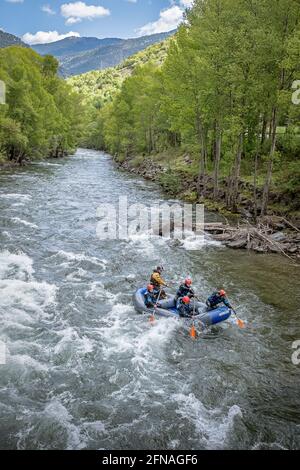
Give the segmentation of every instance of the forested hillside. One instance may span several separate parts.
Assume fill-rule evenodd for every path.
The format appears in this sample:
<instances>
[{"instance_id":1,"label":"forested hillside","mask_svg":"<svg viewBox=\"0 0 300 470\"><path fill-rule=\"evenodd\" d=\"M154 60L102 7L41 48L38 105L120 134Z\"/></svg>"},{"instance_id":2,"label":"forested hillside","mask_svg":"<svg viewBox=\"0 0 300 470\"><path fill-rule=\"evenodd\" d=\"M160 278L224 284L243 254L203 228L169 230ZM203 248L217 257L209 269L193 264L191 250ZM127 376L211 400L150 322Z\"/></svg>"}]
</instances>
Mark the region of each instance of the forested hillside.
<instances>
[{"instance_id":1,"label":"forested hillside","mask_svg":"<svg viewBox=\"0 0 300 470\"><path fill-rule=\"evenodd\" d=\"M67 153L75 150L78 140L82 133L84 125L84 108L78 95L61 79L57 77L58 61L51 56L42 57L32 50L20 47L9 47L0 50L0 78L6 85L6 105L0 104L0 162L8 161L22 164L26 159L31 159L62 156Z\"/></svg>"},{"instance_id":2,"label":"forested hillside","mask_svg":"<svg viewBox=\"0 0 300 470\"><path fill-rule=\"evenodd\" d=\"M69 78L67 82L83 97L84 101L92 104L99 109L106 103L110 101L120 90L125 79L132 75L135 69L138 67L151 62L158 66L162 65L167 56L168 47L170 43L169 39L160 43L153 45L142 51L128 58L118 66L102 70L93 71Z\"/></svg>"},{"instance_id":3,"label":"forested hillside","mask_svg":"<svg viewBox=\"0 0 300 470\"><path fill-rule=\"evenodd\" d=\"M151 159L154 166L168 169L159 178L166 189L177 195L187 191L191 199L210 199L231 211L238 212L246 209L254 215L270 212L279 212L299 217L300 145L300 106L292 99L294 82L300 78L300 3L295 0L279 0L274 7L274 0L196 0L194 8L187 13L187 21L172 40L166 60L161 67L150 63L138 68L123 83L120 91L111 103L100 93L95 105L99 108L97 122L97 140L93 134L92 144L106 149L131 168L145 168Z\"/></svg>"},{"instance_id":4,"label":"forested hillside","mask_svg":"<svg viewBox=\"0 0 300 470\"><path fill-rule=\"evenodd\" d=\"M16 36L12 34L7 33L1 30L0 31L0 48L3 48L8 47L13 45L17 46L28 47L26 44L21 41L21 39Z\"/></svg>"}]
</instances>

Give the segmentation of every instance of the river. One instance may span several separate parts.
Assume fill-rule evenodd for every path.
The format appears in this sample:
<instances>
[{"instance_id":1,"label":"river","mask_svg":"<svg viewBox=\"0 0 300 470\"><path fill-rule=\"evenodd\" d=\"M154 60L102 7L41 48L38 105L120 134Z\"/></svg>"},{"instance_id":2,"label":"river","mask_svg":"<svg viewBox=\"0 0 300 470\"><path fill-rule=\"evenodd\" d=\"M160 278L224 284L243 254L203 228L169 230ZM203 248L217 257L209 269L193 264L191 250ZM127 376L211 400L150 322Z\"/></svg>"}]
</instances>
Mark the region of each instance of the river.
<instances>
[{"instance_id":1,"label":"river","mask_svg":"<svg viewBox=\"0 0 300 470\"><path fill-rule=\"evenodd\" d=\"M38 162L19 169L0 171L0 334L3 363L0 367L0 448L7 449L295 449L300 447L300 421L299 366L292 363L293 342L300 339L299 318L299 269L288 260L277 255L259 255L242 251L232 251L209 241L200 249L189 250L187 244L175 244L168 240L137 237L129 241L100 241L96 235L97 207L104 202L117 202L119 195L127 195L129 202L146 204L167 199L155 184L117 170L109 156L99 152L80 149L74 157L54 161ZM248 326L244 331L231 322L194 341L180 322L163 318L151 326L147 319L136 314L130 301L135 287L145 284L152 269L159 263L165 265L165 278L178 282L187 275L191 275L199 293L203 298L219 286L225 286Z\"/></svg>"}]
</instances>

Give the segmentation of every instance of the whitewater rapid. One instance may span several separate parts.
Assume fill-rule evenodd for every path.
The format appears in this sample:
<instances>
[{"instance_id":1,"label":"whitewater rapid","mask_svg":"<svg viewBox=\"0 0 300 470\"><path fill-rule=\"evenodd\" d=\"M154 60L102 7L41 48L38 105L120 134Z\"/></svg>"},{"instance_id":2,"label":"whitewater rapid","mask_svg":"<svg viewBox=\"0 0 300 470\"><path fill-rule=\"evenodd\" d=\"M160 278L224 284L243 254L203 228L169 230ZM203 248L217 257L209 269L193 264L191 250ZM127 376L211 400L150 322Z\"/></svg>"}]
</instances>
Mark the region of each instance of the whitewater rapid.
<instances>
[{"instance_id":1,"label":"whitewater rapid","mask_svg":"<svg viewBox=\"0 0 300 470\"><path fill-rule=\"evenodd\" d=\"M179 244L158 237L150 239L143 234L124 241L100 241L96 236L97 208L101 202L116 202L120 194L127 194L130 201L144 204L166 199L155 185L116 170L109 156L95 151L79 150L75 157L58 161L36 163L24 169L7 170L0 175L0 340L5 346L5 364L0 364L0 447L7 449L160 449L298 448L299 444L299 370L290 361L290 343L298 333L296 302L283 303L280 295L269 295L269 286L284 285L287 293L295 292L294 268L284 259L230 251L208 239L200 246L192 237ZM164 263L166 277L176 284L190 274L199 293L203 298L220 284L226 286L249 328L243 332L230 323L216 329L207 337L193 343L180 323L170 319L162 319L151 326L145 317L136 315L130 299L135 288L146 283L151 270L158 263Z\"/></svg>"}]
</instances>

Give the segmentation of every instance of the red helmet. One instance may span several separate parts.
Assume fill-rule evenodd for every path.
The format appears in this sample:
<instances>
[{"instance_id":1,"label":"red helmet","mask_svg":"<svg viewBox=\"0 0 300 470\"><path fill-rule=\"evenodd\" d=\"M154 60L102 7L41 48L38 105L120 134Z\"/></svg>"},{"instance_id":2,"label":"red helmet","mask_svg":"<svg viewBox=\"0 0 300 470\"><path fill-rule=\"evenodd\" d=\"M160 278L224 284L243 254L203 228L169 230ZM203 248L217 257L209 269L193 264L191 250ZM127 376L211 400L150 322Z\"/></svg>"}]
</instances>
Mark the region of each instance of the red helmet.
<instances>
[{"instance_id":1,"label":"red helmet","mask_svg":"<svg viewBox=\"0 0 300 470\"><path fill-rule=\"evenodd\" d=\"M186 296L182 298L182 300L184 304L190 304L191 300L190 297Z\"/></svg>"},{"instance_id":2,"label":"red helmet","mask_svg":"<svg viewBox=\"0 0 300 470\"><path fill-rule=\"evenodd\" d=\"M185 285L190 286L192 285L192 279L188 278L185 280Z\"/></svg>"},{"instance_id":3,"label":"red helmet","mask_svg":"<svg viewBox=\"0 0 300 470\"><path fill-rule=\"evenodd\" d=\"M147 290L151 292L152 291L154 290L154 286L150 284L147 286Z\"/></svg>"},{"instance_id":4,"label":"red helmet","mask_svg":"<svg viewBox=\"0 0 300 470\"><path fill-rule=\"evenodd\" d=\"M219 296L225 297L227 295L225 290L220 290L219 294L221 295Z\"/></svg>"}]
</instances>

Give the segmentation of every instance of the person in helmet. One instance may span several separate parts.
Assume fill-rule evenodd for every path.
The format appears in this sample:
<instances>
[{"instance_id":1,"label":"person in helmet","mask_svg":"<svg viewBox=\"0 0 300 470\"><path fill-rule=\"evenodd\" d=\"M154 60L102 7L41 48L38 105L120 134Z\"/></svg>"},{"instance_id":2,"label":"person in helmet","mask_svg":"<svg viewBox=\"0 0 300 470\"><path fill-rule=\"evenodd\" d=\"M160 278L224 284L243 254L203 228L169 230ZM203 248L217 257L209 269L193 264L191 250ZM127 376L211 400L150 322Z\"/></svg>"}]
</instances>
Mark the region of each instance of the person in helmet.
<instances>
[{"instance_id":1,"label":"person in helmet","mask_svg":"<svg viewBox=\"0 0 300 470\"><path fill-rule=\"evenodd\" d=\"M227 296L226 292L224 290L220 290L220 291L215 292L207 299L206 304L209 309L213 309L218 308L219 305L222 304L229 308L232 308L228 299Z\"/></svg>"},{"instance_id":2,"label":"person in helmet","mask_svg":"<svg viewBox=\"0 0 300 470\"><path fill-rule=\"evenodd\" d=\"M155 292L154 287L154 286L150 284L147 286L147 290L145 294L144 293L145 300L145 304L147 308L153 308L157 306L157 296Z\"/></svg>"},{"instance_id":3,"label":"person in helmet","mask_svg":"<svg viewBox=\"0 0 300 470\"><path fill-rule=\"evenodd\" d=\"M189 296L184 296L184 297L179 299L177 303L177 308L179 312L180 317L187 317L189 318L193 316L193 308L191 305L191 300Z\"/></svg>"},{"instance_id":4,"label":"person in helmet","mask_svg":"<svg viewBox=\"0 0 300 470\"><path fill-rule=\"evenodd\" d=\"M150 283L153 285L156 295L159 295L160 292L160 297L161 299L165 299L167 297L166 293L163 289L163 287L168 287L166 283L162 277L163 267L159 266L153 271L153 272L151 276Z\"/></svg>"},{"instance_id":5,"label":"person in helmet","mask_svg":"<svg viewBox=\"0 0 300 470\"><path fill-rule=\"evenodd\" d=\"M183 298L183 297L187 296L191 298L193 298L195 297L195 293L192 287L192 280L189 278L187 278L183 284L181 284L177 292L177 299Z\"/></svg>"}]
</instances>

